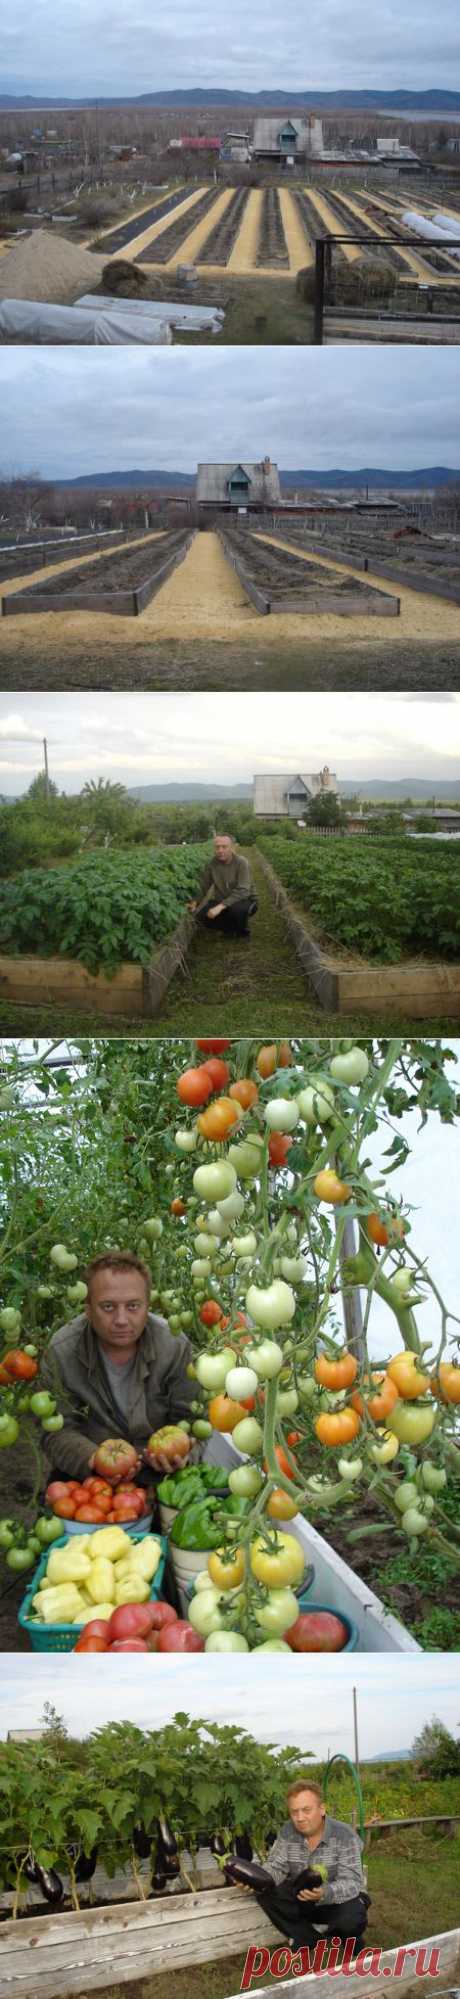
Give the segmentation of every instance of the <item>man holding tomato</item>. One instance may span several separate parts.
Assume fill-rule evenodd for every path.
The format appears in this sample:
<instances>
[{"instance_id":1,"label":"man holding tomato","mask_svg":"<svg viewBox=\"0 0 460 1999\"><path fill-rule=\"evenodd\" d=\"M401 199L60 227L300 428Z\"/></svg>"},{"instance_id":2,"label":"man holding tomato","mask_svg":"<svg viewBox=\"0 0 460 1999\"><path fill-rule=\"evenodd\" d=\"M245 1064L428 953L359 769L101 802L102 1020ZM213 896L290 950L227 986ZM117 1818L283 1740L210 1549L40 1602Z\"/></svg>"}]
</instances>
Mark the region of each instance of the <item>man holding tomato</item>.
<instances>
[{"instance_id":1,"label":"man holding tomato","mask_svg":"<svg viewBox=\"0 0 460 1999\"><path fill-rule=\"evenodd\" d=\"M93 1259L87 1270L88 1299L84 1312L54 1333L40 1371L44 1386L54 1390L65 1417L64 1425L48 1447L54 1465L65 1477L81 1479L96 1469L114 1486L135 1475L141 1465L160 1475L182 1466L185 1460L184 1441L175 1448L174 1434L164 1444L147 1450L152 1434L189 1418L195 1387L186 1372L191 1359L191 1344L185 1335L172 1336L166 1320L150 1311L150 1272L141 1259L129 1252L111 1252ZM99 1449L110 1439L132 1445L131 1460L126 1452L108 1451L102 1463Z\"/></svg>"},{"instance_id":2,"label":"man holding tomato","mask_svg":"<svg viewBox=\"0 0 460 1999\"><path fill-rule=\"evenodd\" d=\"M273 1888L255 1889L256 1897L274 1925L296 1946L317 1944L320 1935L354 1939L358 1951L367 1923L368 1896L365 1891L360 1844L356 1831L327 1814L319 1786L300 1780L290 1787L287 1798L289 1820L282 1828L264 1864L264 1871L272 1876ZM325 1872L321 1886L296 1888L296 1879L308 1866Z\"/></svg>"},{"instance_id":3,"label":"man holding tomato","mask_svg":"<svg viewBox=\"0 0 460 1999\"><path fill-rule=\"evenodd\" d=\"M223 930L228 934L249 937L248 917L257 910L257 900L253 891L249 865L245 857L237 852L231 835L217 833L214 837L214 857L206 866L201 879L198 900L189 903L188 907L207 929L211 927Z\"/></svg>"}]
</instances>

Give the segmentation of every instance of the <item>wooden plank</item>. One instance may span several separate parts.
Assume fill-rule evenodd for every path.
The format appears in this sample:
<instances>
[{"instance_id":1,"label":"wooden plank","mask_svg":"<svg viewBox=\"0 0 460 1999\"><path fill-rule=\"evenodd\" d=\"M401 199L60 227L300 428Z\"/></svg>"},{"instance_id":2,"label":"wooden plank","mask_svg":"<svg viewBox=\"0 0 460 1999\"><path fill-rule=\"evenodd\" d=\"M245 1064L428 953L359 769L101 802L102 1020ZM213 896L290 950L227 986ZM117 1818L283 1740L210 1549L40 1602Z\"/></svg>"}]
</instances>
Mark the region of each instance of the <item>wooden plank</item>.
<instances>
[{"instance_id":1,"label":"wooden plank","mask_svg":"<svg viewBox=\"0 0 460 1999\"><path fill-rule=\"evenodd\" d=\"M188 950L196 934L196 924L192 912L186 912L170 938L153 955L148 968L144 971L143 984L143 1010L146 1015L154 1016L160 1006L173 977L180 966L184 966Z\"/></svg>"},{"instance_id":2,"label":"wooden plank","mask_svg":"<svg viewBox=\"0 0 460 1999\"><path fill-rule=\"evenodd\" d=\"M397 565L382 562L374 559L371 546L367 556L362 555L352 556L349 547L344 551L326 538L317 544L309 541L304 547L296 541L290 542L288 534L283 529L283 538L299 554L318 554L325 560L330 560L354 571L359 570L365 574L369 572L399 585L406 590L439 597L455 604L460 605L460 585L446 585L442 579L430 577L426 572L408 573Z\"/></svg>"},{"instance_id":3,"label":"wooden plank","mask_svg":"<svg viewBox=\"0 0 460 1999\"><path fill-rule=\"evenodd\" d=\"M262 592L253 581L244 563L239 555L235 553L225 534L222 530L218 530L219 537L226 558L234 569L245 592L260 615L268 615L270 611L270 600L266 593Z\"/></svg>"},{"instance_id":4,"label":"wooden plank","mask_svg":"<svg viewBox=\"0 0 460 1999\"><path fill-rule=\"evenodd\" d=\"M0 994L2 998L34 1007L39 1003L68 1005L79 1010L96 1010L108 1015L134 1013L141 1016L143 1009L143 969L134 965L123 964L110 980L102 974L92 975L79 962L64 958L17 957L2 955L0 959Z\"/></svg>"},{"instance_id":5,"label":"wooden plank","mask_svg":"<svg viewBox=\"0 0 460 1999\"><path fill-rule=\"evenodd\" d=\"M426 1952L425 1962L429 1962L431 1951L439 1950L439 1976L457 1975L460 1965L460 1929L450 1932L445 1932L433 1937L408 1943L405 1948L409 1955L405 1964L395 1970L402 1945L391 1951L382 1952L379 1975L348 1972L342 1975L334 1971L334 1993L338 1999L349 1999L350 1983L357 1976L360 1999L366 1999L381 1989L385 1989L389 1976L397 1976L398 1988L415 1986L414 1975L417 1952ZM296 1979L295 1991L309 1999L322 1999L324 1988L324 1976L307 1976ZM292 1999L293 1985L291 1979L277 1983L277 1992ZM257 1980L257 1991L260 1999L272 1999L273 1985L261 1987ZM424 1991L424 1981L420 1976L417 1981L417 1989ZM434 1980L430 1977L428 1989L433 1989ZM231 1999L240 1999L240 1994L234 1994Z\"/></svg>"},{"instance_id":6,"label":"wooden plank","mask_svg":"<svg viewBox=\"0 0 460 1999\"><path fill-rule=\"evenodd\" d=\"M253 1943L274 1945L280 1938L253 1898L237 1888L218 1888L195 1895L173 1894L152 1902L29 1920L25 1918L21 1923L7 1922L0 1932L0 1999L55 1999L91 1989L107 1989L113 1981L114 1963L118 1983L157 1971L223 1958Z\"/></svg>"},{"instance_id":7,"label":"wooden plank","mask_svg":"<svg viewBox=\"0 0 460 1999\"><path fill-rule=\"evenodd\" d=\"M173 552L156 571L154 576L147 579L145 583L137 587L134 592L135 615L141 614L148 604L163 585L171 573L183 562L194 539L195 530L186 536L183 546Z\"/></svg>"},{"instance_id":8,"label":"wooden plank","mask_svg":"<svg viewBox=\"0 0 460 1999\"><path fill-rule=\"evenodd\" d=\"M343 1014L363 1012L374 1017L398 1011L419 1019L437 1017L443 1009L455 1018L460 1015L460 966L434 961L432 965L413 960L403 965L367 964L347 967L334 957L332 950L325 952L308 930L308 918L302 919L293 909L286 891L263 854L258 854L262 867L301 964L306 971L323 1008Z\"/></svg>"},{"instance_id":9,"label":"wooden plank","mask_svg":"<svg viewBox=\"0 0 460 1999\"><path fill-rule=\"evenodd\" d=\"M307 598L284 597L280 599L270 598L270 611L282 615L311 615L318 616L331 614L345 617L392 616L400 616L400 598L375 590L372 596L361 597L357 589L356 594L348 592L346 597L326 588L320 595L312 595Z\"/></svg>"}]
</instances>

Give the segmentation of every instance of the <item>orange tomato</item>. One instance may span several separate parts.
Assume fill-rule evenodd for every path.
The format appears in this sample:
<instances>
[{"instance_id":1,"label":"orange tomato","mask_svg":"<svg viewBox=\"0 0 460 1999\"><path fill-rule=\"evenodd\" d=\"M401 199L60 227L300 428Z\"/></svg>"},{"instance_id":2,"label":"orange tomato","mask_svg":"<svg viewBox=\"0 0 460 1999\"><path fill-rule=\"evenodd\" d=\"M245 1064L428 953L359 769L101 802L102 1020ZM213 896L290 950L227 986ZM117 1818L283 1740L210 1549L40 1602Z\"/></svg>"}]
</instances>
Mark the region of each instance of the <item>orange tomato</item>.
<instances>
[{"instance_id":1,"label":"orange tomato","mask_svg":"<svg viewBox=\"0 0 460 1999\"><path fill-rule=\"evenodd\" d=\"M274 1132L270 1136L268 1149L270 1165L274 1167L284 1165L292 1140L291 1136L286 1135Z\"/></svg>"},{"instance_id":2,"label":"orange tomato","mask_svg":"<svg viewBox=\"0 0 460 1999\"><path fill-rule=\"evenodd\" d=\"M231 1084L228 1094L231 1099L235 1099L244 1110L249 1109L258 1099L259 1094L257 1086L250 1078L243 1078Z\"/></svg>"},{"instance_id":3,"label":"orange tomato","mask_svg":"<svg viewBox=\"0 0 460 1999\"><path fill-rule=\"evenodd\" d=\"M443 1361L439 1366L436 1382L433 1386L434 1390L438 1389L442 1400L447 1403L460 1404L460 1365Z\"/></svg>"},{"instance_id":4,"label":"orange tomato","mask_svg":"<svg viewBox=\"0 0 460 1999\"><path fill-rule=\"evenodd\" d=\"M209 1421L213 1427L222 1432L232 1432L238 1422L244 1418L247 1412L243 1403L235 1401L222 1392L211 1399L209 1403L207 1412Z\"/></svg>"},{"instance_id":5,"label":"orange tomato","mask_svg":"<svg viewBox=\"0 0 460 1999\"><path fill-rule=\"evenodd\" d=\"M394 1356L388 1365L387 1372L393 1383L396 1387L398 1396L405 1400L415 1400L426 1393L430 1386L430 1377L419 1367L417 1357L411 1350L403 1350Z\"/></svg>"},{"instance_id":6,"label":"orange tomato","mask_svg":"<svg viewBox=\"0 0 460 1999\"><path fill-rule=\"evenodd\" d=\"M315 1362L314 1372L316 1381L322 1386L337 1391L349 1387L355 1379L358 1369L358 1361L349 1351L334 1359L328 1359L325 1354L320 1354Z\"/></svg>"},{"instance_id":7,"label":"orange tomato","mask_svg":"<svg viewBox=\"0 0 460 1999\"><path fill-rule=\"evenodd\" d=\"M38 1373L38 1361L21 1349L9 1350L2 1357L2 1367L6 1372L8 1381L31 1381Z\"/></svg>"},{"instance_id":8,"label":"orange tomato","mask_svg":"<svg viewBox=\"0 0 460 1999\"><path fill-rule=\"evenodd\" d=\"M323 1168L316 1176L313 1183L313 1191L319 1200L336 1205L343 1204L351 1198L352 1190L348 1184L342 1181L333 1168Z\"/></svg>"},{"instance_id":9,"label":"orange tomato","mask_svg":"<svg viewBox=\"0 0 460 1999\"><path fill-rule=\"evenodd\" d=\"M361 1427L360 1418L356 1410L350 1406L339 1412L324 1412L315 1421L315 1432L320 1442L329 1447L341 1446L353 1440L357 1435Z\"/></svg>"},{"instance_id":10,"label":"orange tomato","mask_svg":"<svg viewBox=\"0 0 460 1999\"><path fill-rule=\"evenodd\" d=\"M212 1056L205 1061L204 1066L211 1078L212 1085L213 1089L225 1089L230 1077L230 1071L227 1063L220 1058Z\"/></svg>"},{"instance_id":11,"label":"orange tomato","mask_svg":"<svg viewBox=\"0 0 460 1999\"><path fill-rule=\"evenodd\" d=\"M260 1076L265 1080L275 1073L276 1068L290 1067L294 1061L291 1047L285 1040L278 1043L263 1046L259 1051L256 1061L256 1067Z\"/></svg>"},{"instance_id":12,"label":"orange tomato","mask_svg":"<svg viewBox=\"0 0 460 1999\"><path fill-rule=\"evenodd\" d=\"M360 1390L354 1390L351 1400L353 1408L361 1418L364 1407L374 1423L384 1423L398 1399L398 1389L386 1371L372 1373L362 1384L364 1391L364 1402Z\"/></svg>"},{"instance_id":13,"label":"orange tomato","mask_svg":"<svg viewBox=\"0 0 460 1999\"><path fill-rule=\"evenodd\" d=\"M266 1506L266 1512L271 1519L278 1520L288 1520L293 1518L299 1509L296 1501L290 1499L288 1494L280 1487L275 1487Z\"/></svg>"},{"instance_id":14,"label":"orange tomato","mask_svg":"<svg viewBox=\"0 0 460 1999\"><path fill-rule=\"evenodd\" d=\"M192 1107L205 1103L212 1092L212 1081L208 1071L203 1064L199 1067L191 1067L182 1073L176 1084L176 1089L181 1102Z\"/></svg>"},{"instance_id":15,"label":"orange tomato","mask_svg":"<svg viewBox=\"0 0 460 1999\"><path fill-rule=\"evenodd\" d=\"M207 1139L218 1141L223 1141L238 1118L238 1111L233 1101L228 1097L223 1097L218 1099L198 1117L198 1127L202 1136Z\"/></svg>"},{"instance_id":16,"label":"orange tomato","mask_svg":"<svg viewBox=\"0 0 460 1999\"><path fill-rule=\"evenodd\" d=\"M91 1504L88 1502L76 1507L73 1517L77 1522L96 1523L105 1524L107 1515L106 1509Z\"/></svg>"},{"instance_id":17,"label":"orange tomato","mask_svg":"<svg viewBox=\"0 0 460 1999\"><path fill-rule=\"evenodd\" d=\"M170 1210L173 1215L178 1216L184 1215L186 1211L186 1203L179 1197L174 1197L170 1205Z\"/></svg>"},{"instance_id":18,"label":"orange tomato","mask_svg":"<svg viewBox=\"0 0 460 1999\"><path fill-rule=\"evenodd\" d=\"M279 1469L286 1478L291 1479L295 1476L295 1472L288 1459L282 1446L275 1444L275 1454L278 1463ZM266 1460L264 1465L264 1469L267 1473L269 1469ZM301 1433L292 1433L297 1440ZM291 1443L289 1437L287 1442Z\"/></svg>"},{"instance_id":19,"label":"orange tomato","mask_svg":"<svg viewBox=\"0 0 460 1999\"><path fill-rule=\"evenodd\" d=\"M401 1241L406 1233L407 1225L400 1217L388 1214L383 1218L377 1212L373 1212L367 1216L364 1226L369 1238L375 1245L385 1247L391 1242Z\"/></svg>"}]
</instances>

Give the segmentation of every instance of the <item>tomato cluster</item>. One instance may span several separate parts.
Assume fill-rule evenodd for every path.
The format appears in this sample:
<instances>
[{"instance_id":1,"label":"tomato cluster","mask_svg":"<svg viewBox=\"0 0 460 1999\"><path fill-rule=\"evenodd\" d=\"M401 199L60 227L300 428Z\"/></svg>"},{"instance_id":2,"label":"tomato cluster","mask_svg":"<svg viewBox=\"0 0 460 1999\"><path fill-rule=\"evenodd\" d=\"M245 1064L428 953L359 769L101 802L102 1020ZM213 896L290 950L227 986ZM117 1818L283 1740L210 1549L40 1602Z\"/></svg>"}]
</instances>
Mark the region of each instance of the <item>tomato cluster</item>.
<instances>
[{"instance_id":1,"label":"tomato cluster","mask_svg":"<svg viewBox=\"0 0 460 1999\"><path fill-rule=\"evenodd\" d=\"M130 1603L115 1609L110 1619L93 1618L85 1627L74 1648L76 1653L113 1652L195 1652L203 1650L203 1641L195 1632L187 1620L179 1619L175 1610L168 1602L159 1599L145 1604Z\"/></svg>"},{"instance_id":2,"label":"tomato cluster","mask_svg":"<svg viewBox=\"0 0 460 1999\"><path fill-rule=\"evenodd\" d=\"M82 1524L124 1524L141 1518L150 1508L145 1490L132 1484L121 1485L114 1491L111 1485L102 1478L95 1475L82 1480L52 1481L47 1487L46 1498L58 1519L78 1522Z\"/></svg>"}]
</instances>

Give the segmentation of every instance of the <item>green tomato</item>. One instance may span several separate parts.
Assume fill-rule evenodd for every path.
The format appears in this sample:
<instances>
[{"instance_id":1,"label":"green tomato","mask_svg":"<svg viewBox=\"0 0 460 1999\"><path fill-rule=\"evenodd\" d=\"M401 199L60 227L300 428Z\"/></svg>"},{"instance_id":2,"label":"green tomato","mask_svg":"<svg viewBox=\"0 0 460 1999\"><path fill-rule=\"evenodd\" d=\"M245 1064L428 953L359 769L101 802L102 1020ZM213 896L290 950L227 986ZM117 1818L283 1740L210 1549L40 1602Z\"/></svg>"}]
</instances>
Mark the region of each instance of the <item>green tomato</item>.
<instances>
[{"instance_id":1,"label":"green tomato","mask_svg":"<svg viewBox=\"0 0 460 1999\"><path fill-rule=\"evenodd\" d=\"M39 1284L37 1288L37 1297L43 1300L49 1300L55 1295L53 1287L45 1284Z\"/></svg>"},{"instance_id":2,"label":"green tomato","mask_svg":"<svg viewBox=\"0 0 460 1999\"><path fill-rule=\"evenodd\" d=\"M394 1495L395 1503L399 1511L403 1513L409 1508L417 1504L419 1495L417 1486L413 1481L405 1480L397 1489Z\"/></svg>"},{"instance_id":3,"label":"green tomato","mask_svg":"<svg viewBox=\"0 0 460 1999\"><path fill-rule=\"evenodd\" d=\"M238 1143L229 1146L228 1158L240 1179L250 1181L255 1179L260 1171L265 1141L260 1135L254 1132L250 1132Z\"/></svg>"},{"instance_id":4,"label":"green tomato","mask_svg":"<svg viewBox=\"0 0 460 1999\"><path fill-rule=\"evenodd\" d=\"M33 1566L36 1558L34 1549L29 1543L24 1547L11 1547L6 1556L6 1564L13 1573L20 1573L24 1572Z\"/></svg>"},{"instance_id":5,"label":"green tomato","mask_svg":"<svg viewBox=\"0 0 460 1999\"><path fill-rule=\"evenodd\" d=\"M403 1515L402 1524L404 1530L410 1538L419 1536L423 1534L427 1531L429 1523L428 1518L419 1509L414 1506L407 1509Z\"/></svg>"},{"instance_id":6,"label":"green tomato","mask_svg":"<svg viewBox=\"0 0 460 1999\"><path fill-rule=\"evenodd\" d=\"M423 1506L423 1511L427 1516L431 1516L435 1509L435 1499L430 1493L424 1493L422 1504Z\"/></svg>"},{"instance_id":7,"label":"green tomato","mask_svg":"<svg viewBox=\"0 0 460 1999\"><path fill-rule=\"evenodd\" d=\"M315 1085L308 1086L297 1094L297 1102L302 1119L308 1124L313 1125L317 1123L324 1124L334 1115L335 1103L334 1093L329 1083L319 1082Z\"/></svg>"},{"instance_id":8,"label":"green tomato","mask_svg":"<svg viewBox=\"0 0 460 1999\"><path fill-rule=\"evenodd\" d=\"M302 1375L297 1376L297 1386L302 1399L308 1401L312 1400L316 1394L317 1385L313 1375Z\"/></svg>"},{"instance_id":9,"label":"green tomato","mask_svg":"<svg viewBox=\"0 0 460 1999\"><path fill-rule=\"evenodd\" d=\"M249 1652L249 1647L245 1637L237 1632L213 1630L207 1638L205 1644L205 1651L220 1652Z\"/></svg>"},{"instance_id":10,"label":"green tomato","mask_svg":"<svg viewBox=\"0 0 460 1999\"><path fill-rule=\"evenodd\" d=\"M410 1402L398 1401L386 1419L386 1429L396 1436L399 1442L407 1443L413 1446L427 1441L434 1428L436 1420L436 1412L428 1402L422 1401L416 1401Z\"/></svg>"},{"instance_id":11,"label":"green tomato","mask_svg":"<svg viewBox=\"0 0 460 1999\"><path fill-rule=\"evenodd\" d=\"M54 1414L56 1407L55 1399L45 1390L39 1390L30 1395L30 1411L39 1418L50 1417Z\"/></svg>"},{"instance_id":12,"label":"green tomato","mask_svg":"<svg viewBox=\"0 0 460 1999\"><path fill-rule=\"evenodd\" d=\"M209 1437L212 1433L212 1425L204 1419L198 1419L192 1426L192 1433L197 1440L203 1441Z\"/></svg>"},{"instance_id":13,"label":"green tomato","mask_svg":"<svg viewBox=\"0 0 460 1999\"><path fill-rule=\"evenodd\" d=\"M214 1236L221 1241L227 1237L230 1231L230 1225L216 1207L210 1210L203 1224L210 1232ZM230 1201L234 1200L234 1196L229 1196Z\"/></svg>"},{"instance_id":14,"label":"green tomato","mask_svg":"<svg viewBox=\"0 0 460 1999\"><path fill-rule=\"evenodd\" d=\"M38 1539L38 1543L45 1547L49 1545L62 1535L62 1522L56 1515L50 1517L44 1516L40 1516L35 1523L34 1534Z\"/></svg>"},{"instance_id":15,"label":"green tomato","mask_svg":"<svg viewBox=\"0 0 460 1999\"><path fill-rule=\"evenodd\" d=\"M30 1392L25 1391L17 1398L16 1407L21 1413L26 1413L30 1408L31 1397Z\"/></svg>"},{"instance_id":16,"label":"green tomato","mask_svg":"<svg viewBox=\"0 0 460 1999\"><path fill-rule=\"evenodd\" d=\"M426 1460L422 1465L421 1470L422 1482L427 1492L431 1494L435 1494L443 1489L447 1483L447 1475L444 1469L436 1467Z\"/></svg>"},{"instance_id":17,"label":"green tomato","mask_svg":"<svg viewBox=\"0 0 460 1999\"><path fill-rule=\"evenodd\" d=\"M198 1134L195 1129L179 1128L175 1134L175 1143L177 1148L184 1154L190 1153L196 1148Z\"/></svg>"},{"instance_id":18,"label":"green tomato","mask_svg":"<svg viewBox=\"0 0 460 1999\"><path fill-rule=\"evenodd\" d=\"M286 1588L269 1590L267 1601L255 1609L255 1616L259 1627L271 1637L281 1637L286 1630L295 1622L299 1614L299 1605L293 1590Z\"/></svg>"},{"instance_id":19,"label":"green tomato","mask_svg":"<svg viewBox=\"0 0 460 1999\"><path fill-rule=\"evenodd\" d=\"M189 1606L188 1616L194 1630L203 1638L208 1638L212 1633L221 1630L223 1626L223 1621L218 1599L215 1598L214 1593L203 1589L192 1600Z\"/></svg>"},{"instance_id":20,"label":"green tomato","mask_svg":"<svg viewBox=\"0 0 460 1999\"><path fill-rule=\"evenodd\" d=\"M229 1159L224 1159L197 1168L193 1176L193 1185L196 1193L211 1205L217 1202L222 1201L233 1193L236 1187L237 1176L234 1166Z\"/></svg>"},{"instance_id":21,"label":"green tomato","mask_svg":"<svg viewBox=\"0 0 460 1999\"><path fill-rule=\"evenodd\" d=\"M181 1324L185 1331L186 1330L193 1326L193 1313L188 1310L180 1313Z\"/></svg>"},{"instance_id":22,"label":"green tomato","mask_svg":"<svg viewBox=\"0 0 460 1999\"><path fill-rule=\"evenodd\" d=\"M299 1405L299 1397L296 1389L294 1387L284 1390L278 1389L276 1410L277 1408L277 1415L286 1416L294 1415Z\"/></svg>"},{"instance_id":23,"label":"green tomato","mask_svg":"<svg viewBox=\"0 0 460 1999\"><path fill-rule=\"evenodd\" d=\"M238 1189L236 1189L224 1198L219 1200L216 1212L218 1212L226 1224L230 1224L234 1221L239 1219L245 1208L245 1199Z\"/></svg>"},{"instance_id":24,"label":"green tomato","mask_svg":"<svg viewBox=\"0 0 460 1999\"><path fill-rule=\"evenodd\" d=\"M4 1307L0 1312L0 1325L2 1329L8 1336L18 1331L21 1325L21 1311L12 1307Z\"/></svg>"},{"instance_id":25,"label":"green tomato","mask_svg":"<svg viewBox=\"0 0 460 1999\"><path fill-rule=\"evenodd\" d=\"M206 1592L213 1595L216 1602L220 1601L222 1593L212 1581L207 1568L198 1572L194 1579L194 1583L193 1588L194 1592L194 1596L198 1593Z\"/></svg>"},{"instance_id":26,"label":"green tomato","mask_svg":"<svg viewBox=\"0 0 460 1999\"><path fill-rule=\"evenodd\" d=\"M249 1231L248 1233L242 1236L235 1236L232 1240L230 1247L233 1253L239 1258L251 1258L256 1254L258 1245L257 1237L253 1231Z\"/></svg>"},{"instance_id":27,"label":"green tomato","mask_svg":"<svg viewBox=\"0 0 460 1999\"><path fill-rule=\"evenodd\" d=\"M255 1370L244 1365L238 1366L232 1364L225 1378L225 1392L233 1399L237 1401L245 1401L255 1393L258 1387L258 1378Z\"/></svg>"},{"instance_id":28,"label":"green tomato","mask_svg":"<svg viewBox=\"0 0 460 1999\"><path fill-rule=\"evenodd\" d=\"M373 1443L370 1447L370 1454L374 1463L378 1464L386 1464L392 1462L398 1454L399 1450L399 1443L397 1437L386 1431L383 1435L381 1443Z\"/></svg>"},{"instance_id":29,"label":"green tomato","mask_svg":"<svg viewBox=\"0 0 460 1999\"><path fill-rule=\"evenodd\" d=\"M64 1418L62 1414L56 1414L44 1419L42 1417L42 1426L45 1431L54 1434L60 1431L64 1426Z\"/></svg>"},{"instance_id":30,"label":"green tomato","mask_svg":"<svg viewBox=\"0 0 460 1999\"><path fill-rule=\"evenodd\" d=\"M290 1322L295 1313L296 1305L294 1294L290 1286L282 1278L275 1278L267 1288L259 1288L253 1283L246 1294L246 1310L257 1326L273 1331Z\"/></svg>"},{"instance_id":31,"label":"green tomato","mask_svg":"<svg viewBox=\"0 0 460 1999\"><path fill-rule=\"evenodd\" d=\"M10 1519L6 1518L0 1521L0 1549L7 1550L11 1548L15 1543L17 1531L17 1523Z\"/></svg>"},{"instance_id":32,"label":"green tomato","mask_svg":"<svg viewBox=\"0 0 460 1999\"><path fill-rule=\"evenodd\" d=\"M299 1121L300 1112L298 1102L295 1097L291 1099L279 1097L271 1100L267 1103L264 1113L265 1121L270 1131L282 1133L289 1133L294 1130Z\"/></svg>"},{"instance_id":33,"label":"green tomato","mask_svg":"<svg viewBox=\"0 0 460 1999\"><path fill-rule=\"evenodd\" d=\"M263 1446L263 1431L261 1426L254 1417L248 1415L236 1424L232 1433L232 1440L238 1449L249 1456L259 1454Z\"/></svg>"},{"instance_id":34,"label":"green tomato","mask_svg":"<svg viewBox=\"0 0 460 1999\"><path fill-rule=\"evenodd\" d=\"M58 1243L52 1247L50 1254L50 1260L59 1271L63 1274L69 1273L77 1267L78 1261L77 1256L67 1250L66 1244Z\"/></svg>"},{"instance_id":35,"label":"green tomato","mask_svg":"<svg viewBox=\"0 0 460 1999\"><path fill-rule=\"evenodd\" d=\"M201 1232L196 1236L194 1246L198 1257L208 1257L213 1258L217 1255L218 1245L215 1237L211 1234Z\"/></svg>"},{"instance_id":36,"label":"green tomato","mask_svg":"<svg viewBox=\"0 0 460 1999\"><path fill-rule=\"evenodd\" d=\"M291 1653L291 1648L284 1640L272 1638L261 1643L256 1647L257 1655L262 1652L278 1652Z\"/></svg>"},{"instance_id":37,"label":"green tomato","mask_svg":"<svg viewBox=\"0 0 460 1999\"><path fill-rule=\"evenodd\" d=\"M151 1241L159 1240L163 1233L163 1221L158 1217L152 1217L142 1222L142 1226L143 1232L147 1238Z\"/></svg>"},{"instance_id":38,"label":"green tomato","mask_svg":"<svg viewBox=\"0 0 460 1999\"><path fill-rule=\"evenodd\" d=\"M260 1380L267 1380L277 1377L283 1365L283 1351L276 1342L266 1339L256 1346L246 1348L245 1355L245 1360L255 1371Z\"/></svg>"},{"instance_id":39,"label":"green tomato","mask_svg":"<svg viewBox=\"0 0 460 1999\"><path fill-rule=\"evenodd\" d=\"M207 1391L217 1392L224 1389L228 1372L234 1364L235 1358L233 1348L225 1347L218 1353L214 1354L206 1353L200 1354L196 1363L196 1375L201 1387Z\"/></svg>"},{"instance_id":40,"label":"green tomato","mask_svg":"<svg viewBox=\"0 0 460 1999\"><path fill-rule=\"evenodd\" d=\"M335 1080L351 1086L362 1083L367 1077L369 1070L369 1058L365 1051L355 1045L348 1053L333 1057L330 1065L331 1073Z\"/></svg>"},{"instance_id":41,"label":"green tomato","mask_svg":"<svg viewBox=\"0 0 460 1999\"><path fill-rule=\"evenodd\" d=\"M15 1418L4 1413L0 1417L0 1448L7 1448L12 1446L16 1441L19 1434L19 1426Z\"/></svg>"},{"instance_id":42,"label":"green tomato","mask_svg":"<svg viewBox=\"0 0 460 1999\"><path fill-rule=\"evenodd\" d=\"M191 1275L193 1280L199 1282L210 1275L211 1271L211 1263L209 1258L198 1258L191 1262Z\"/></svg>"},{"instance_id":43,"label":"green tomato","mask_svg":"<svg viewBox=\"0 0 460 1999\"><path fill-rule=\"evenodd\" d=\"M82 1303L86 1300L87 1294L87 1285L82 1281L78 1280L75 1284L67 1287L67 1297L71 1303Z\"/></svg>"},{"instance_id":44,"label":"green tomato","mask_svg":"<svg viewBox=\"0 0 460 1999\"><path fill-rule=\"evenodd\" d=\"M255 1466L243 1465L237 1467L230 1472L228 1482L231 1491L238 1496L250 1498L255 1497L261 1489L263 1482L262 1474Z\"/></svg>"},{"instance_id":45,"label":"green tomato","mask_svg":"<svg viewBox=\"0 0 460 1999\"><path fill-rule=\"evenodd\" d=\"M363 1468L363 1461L361 1457L351 1458L341 1457L338 1461L338 1470L341 1478L352 1483L361 1476Z\"/></svg>"},{"instance_id":46,"label":"green tomato","mask_svg":"<svg viewBox=\"0 0 460 1999\"><path fill-rule=\"evenodd\" d=\"M306 1274L306 1267L303 1258L295 1257L291 1257L283 1255L280 1261L280 1265L282 1277L292 1284L297 1284L304 1281Z\"/></svg>"}]
</instances>

